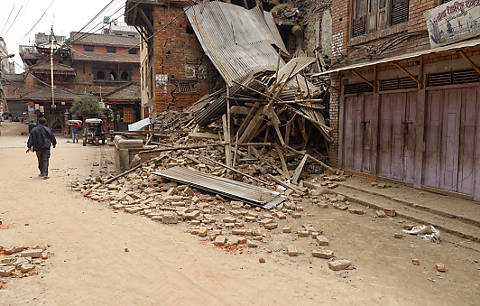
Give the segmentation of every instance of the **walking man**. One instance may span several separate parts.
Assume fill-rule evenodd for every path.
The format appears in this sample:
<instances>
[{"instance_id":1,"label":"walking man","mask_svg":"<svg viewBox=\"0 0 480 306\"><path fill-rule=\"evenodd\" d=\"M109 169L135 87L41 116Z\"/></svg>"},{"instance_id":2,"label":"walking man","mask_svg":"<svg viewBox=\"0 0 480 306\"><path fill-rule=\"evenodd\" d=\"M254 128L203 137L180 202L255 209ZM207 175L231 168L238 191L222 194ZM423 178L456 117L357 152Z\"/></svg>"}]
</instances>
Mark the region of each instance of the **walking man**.
<instances>
[{"instance_id":1,"label":"walking man","mask_svg":"<svg viewBox=\"0 0 480 306\"><path fill-rule=\"evenodd\" d=\"M27 153L33 150L36 153L38 161L38 167L40 171L39 176L45 178L43 179L48 179L48 172L50 153L50 148L53 144L53 148L55 148L57 143L55 137L50 129L46 125L47 122L45 118L40 118L36 127L32 129L27 144L28 148L26 152Z\"/></svg>"},{"instance_id":2,"label":"walking man","mask_svg":"<svg viewBox=\"0 0 480 306\"><path fill-rule=\"evenodd\" d=\"M78 136L79 125L80 124L76 123L72 126L72 139L73 143L77 142L78 144L78 138L77 134Z\"/></svg>"}]
</instances>

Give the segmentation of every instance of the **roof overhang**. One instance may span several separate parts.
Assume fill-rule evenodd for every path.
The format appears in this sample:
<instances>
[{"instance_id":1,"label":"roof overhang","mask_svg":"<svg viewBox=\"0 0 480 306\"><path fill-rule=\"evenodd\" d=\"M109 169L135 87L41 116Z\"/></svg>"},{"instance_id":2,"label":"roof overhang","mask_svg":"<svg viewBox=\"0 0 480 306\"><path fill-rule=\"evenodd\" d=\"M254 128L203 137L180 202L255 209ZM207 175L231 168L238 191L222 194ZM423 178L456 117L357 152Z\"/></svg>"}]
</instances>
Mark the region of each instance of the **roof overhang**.
<instances>
[{"instance_id":1,"label":"roof overhang","mask_svg":"<svg viewBox=\"0 0 480 306\"><path fill-rule=\"evenodd\" d=\"M347 66L318 73L313 75L313 77L318 77L349 70L374 66L385 63L403 61L403 60L412 59L425 55L440 53L451 51L457 51L465 48L474 47L480 45L480 38L476 39L460 42L453 44L432 49L409 53L392 57L366 62L358 63Z\"/></svg>"}]
</instances>

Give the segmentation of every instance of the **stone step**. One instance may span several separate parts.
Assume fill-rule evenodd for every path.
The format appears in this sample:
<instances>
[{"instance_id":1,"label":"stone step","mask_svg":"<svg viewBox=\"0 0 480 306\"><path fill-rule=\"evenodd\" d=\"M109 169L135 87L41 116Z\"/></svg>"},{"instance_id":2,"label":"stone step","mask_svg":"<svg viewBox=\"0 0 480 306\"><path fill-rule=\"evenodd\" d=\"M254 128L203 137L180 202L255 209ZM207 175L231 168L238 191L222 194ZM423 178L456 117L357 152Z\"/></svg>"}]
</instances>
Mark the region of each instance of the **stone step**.
<instances>
[{"instance_id":1,"label":"stone step","mask_svg":"<svg viewBox=\"0 0 480 306\"><path fill-rule=\"evenodd\" d=\"M480 227L480 220L477 218L473 218L467 214L469 213L458 210L454 213L424 204L420 202L392 196L385 192L385 193L380 190L376 191L371 188L363 188L347 182L339 182L340 185L357 191L365 192L385 198L417 209L426 211L445 217L453 219L457 219L460 221ZM480 205L472 202L471 206L476 208L480 210ZM452 209L455 210L455 208Z\"/></svg>"},{"instance_id":2,"label":"stone step","mask_svg":"<svg viewBox=\"0 0 480 306\"><path fill-rule=\"evenodd\" d=\"M394 209L397 215L424 225L432 225L441 231L476 242L480 242L480 226L459 220L458 218L453 218L407 205L403 203L378 195L340 185L340 186L330 191L344 196L347 200L366 206L378 209Z\"/></svg>"}]
</instances>

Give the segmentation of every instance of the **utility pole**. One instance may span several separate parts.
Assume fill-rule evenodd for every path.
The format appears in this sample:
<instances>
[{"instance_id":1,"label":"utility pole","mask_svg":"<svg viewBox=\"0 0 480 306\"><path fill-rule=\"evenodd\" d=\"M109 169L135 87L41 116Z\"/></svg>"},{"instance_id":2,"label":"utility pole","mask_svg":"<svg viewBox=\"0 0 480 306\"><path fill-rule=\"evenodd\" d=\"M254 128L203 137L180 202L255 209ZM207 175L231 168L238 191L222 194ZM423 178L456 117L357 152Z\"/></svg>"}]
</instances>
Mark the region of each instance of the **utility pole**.
<instances>
[{"instance_id":1,"label":"utility pole","mask_svg":"<svg viewBox=\"0 0 480 306\"><path fill-rule=\"evenodd\" d=\"M52 105L52 109L54 109L56 108L54 96L54 59L53 61L54 55L54 47L55 37L53 31L53 26L51 29L51 50L50 54L51 70L51 89Z\"/></svg>"}]
</instances>

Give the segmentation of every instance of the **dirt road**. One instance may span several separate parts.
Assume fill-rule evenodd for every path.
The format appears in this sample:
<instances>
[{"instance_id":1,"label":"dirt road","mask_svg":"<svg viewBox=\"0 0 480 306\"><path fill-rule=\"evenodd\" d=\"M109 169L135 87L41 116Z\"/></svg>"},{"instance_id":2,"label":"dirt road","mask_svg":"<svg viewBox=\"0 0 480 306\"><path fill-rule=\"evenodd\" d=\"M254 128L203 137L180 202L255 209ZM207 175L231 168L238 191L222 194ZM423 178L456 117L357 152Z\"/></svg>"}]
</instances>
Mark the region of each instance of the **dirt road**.
<instances>
[{"instance_id":1,"label":"dirt road","mask_svg":"<svg viewBox=\"0 0 480 306\"><path fill-rule=\"evenodd\" d=\"M376 220L369 217L346 214L333 209L323 210L312 218L333 234L332 244L336 251L354 262L358 270L338 272L329 271L325 260L311 258L310 254L304 254L294 259L281 253L265 254L266 264L258 263L258 254L230 255L184 232L182 227L164 225L139 216L117 213L106 207L85 199L70 191L67 186L70 179L88 175L92 169L97 172L111 156L111 147L84 147L59 138L59 145L52 152L50 181L37 178L36 160L33 154L25 155L25 137L0 137L0 219L13 225L11 229L0 230L0 245L50 245L49 250L54 254L48 261L47 267L37 276L18 279L8 279L7 288L0 290L0 305L252 305L414 305L475 305L480 299L480 254L449 242L459 243L450 236L438 246L411 236L401 240L392 238L392 233L399 230L398 220ZM432 267L437 261L447 265L449 272L439 275ZM410 260L415 257L420 259L421 266L413 266Z\"/></svg>"}]
</instances>

